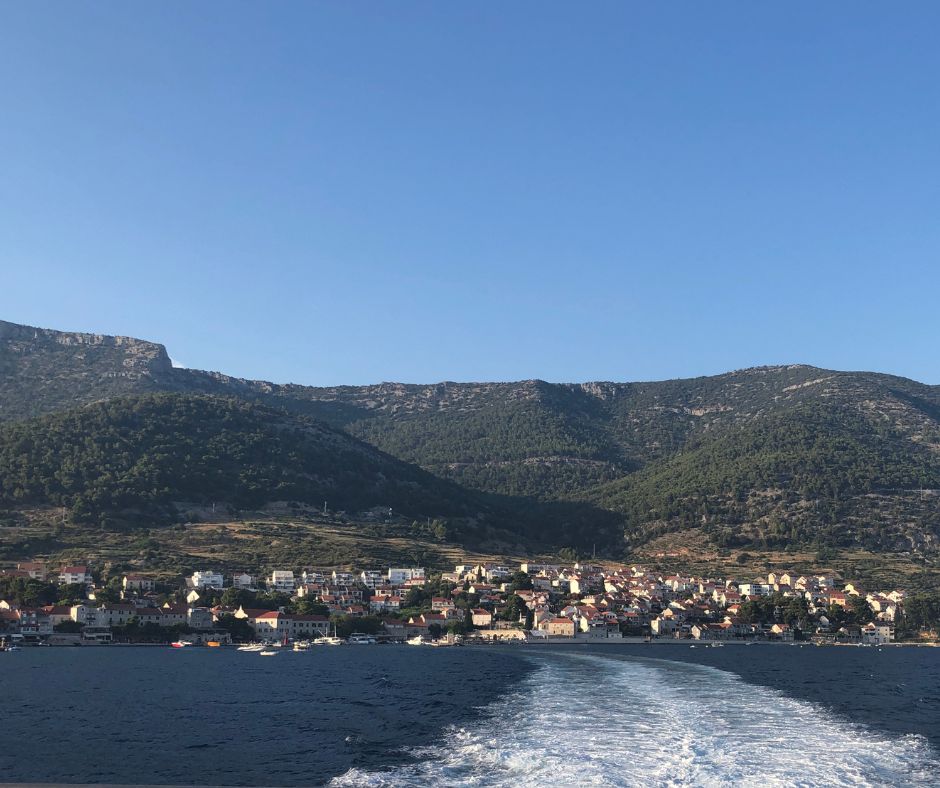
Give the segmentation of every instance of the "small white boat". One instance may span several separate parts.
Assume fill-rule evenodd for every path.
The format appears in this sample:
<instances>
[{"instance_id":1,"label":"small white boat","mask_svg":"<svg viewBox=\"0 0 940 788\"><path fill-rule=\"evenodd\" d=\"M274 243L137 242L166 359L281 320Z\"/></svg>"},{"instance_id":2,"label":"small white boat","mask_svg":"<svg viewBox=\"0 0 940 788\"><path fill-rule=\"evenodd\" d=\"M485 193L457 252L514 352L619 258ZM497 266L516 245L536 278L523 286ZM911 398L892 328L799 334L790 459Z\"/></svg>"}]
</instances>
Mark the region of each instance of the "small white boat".
<instances>
[{"instance_id":1,"label":"small white boat","mask_svg":"<svg viewBox=\"0 0 940 788\"><path fill-rule=\"evenodd\" d=\"M414 646L420 646L425 644L422 636L419 635L406 640L406 644Z\"/></svg>"},{"instance_id":2,"label":"small white boat","mask_svg":"<svg viewBox=\"0 0 940 788\"><path fill-rule=\"evenodd\" d=\"M334 623L333 628L333 634L329 636L329 628L327 631L327 635L316 638L313 642L313 645L320 646L325 645L336 646L345 644L345 640L337 636L336 627Z\"/></svg>"},{"instance_id":3,"label":"small white boat","mask_svg":"<svg viewBox=\"0 0 940 788\"><path fill-rule=\"evenodd\" d=\"M371 635L364 633L352 633L348 640L349 644L354 645L371 645L376 643L376 639Z\"/></svg>"},{"instance_id":4,"label":"small white boat","mask_svg":"<svg viewBox=\"0 0 940 788\"><path fill-rule=\"evenodd\" d=\"M300 652L309 650L311 644L307 641L298 641L293 644L293 652Z\"/></svg>"},{"instance_id":5,"label":"small white boat","mask_svg":"<svg viewBox=\"0 0 940 788\"><path fill-rule=\"evenodd\" d=\"M259 652L263 650L265 646L261 644L248 644L237 647L237 651L246 652Z\"/></svg>"},{"instance_id":6,"label":"small white boat","mask_svg":"<svg viewBox=\"0 0 940 788\"><path fill-rule=\"evenodd\" d=\"M266 649L259 652L260 656L275 656L279 653L275 650L270 649Z\"/></svg>"},{"instance_id":7,"label":"small white boat","mask_svg":"<svg viewBox=\"0 0 940 788\"><path fill-rule=\"evenodd\" d=\"M182 648L191 646L194 644L190 641L183 640L179 640L171 643L171 647L176 648Z\"/></svg>"}]
</instances>

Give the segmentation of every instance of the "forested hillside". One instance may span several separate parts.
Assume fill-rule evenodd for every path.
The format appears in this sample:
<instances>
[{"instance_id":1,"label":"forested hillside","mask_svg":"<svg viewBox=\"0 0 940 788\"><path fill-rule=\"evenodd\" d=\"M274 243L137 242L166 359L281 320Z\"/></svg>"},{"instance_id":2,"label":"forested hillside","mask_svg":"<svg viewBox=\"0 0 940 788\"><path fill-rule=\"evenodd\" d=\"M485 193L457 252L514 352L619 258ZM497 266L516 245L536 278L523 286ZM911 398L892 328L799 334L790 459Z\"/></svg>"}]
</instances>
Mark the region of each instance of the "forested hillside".
<instances>
[{"instance_id":1,"label":"forested hillside","mask_svg":"<svg viewBox=\"0 0 940 788\"><path fill-rule=\"evenodd\" d=\"M169 517L174 504L217 504L237 508L258 508L274 501L299 502L320 506L326 501L333 510L361 511L380 506L415 516L478 516L481 502L465 491L311 419L294 416L253 403L204 396L161 394L112 400L0 428L0 500L8 505L45 503L68 506L76 521L97 522L122 517L156 519Z\"/></svg>"},{"instance_id":2,"label":"forested hillside","mask_svg":"<svg viewBox=\"0 0 940 788\"><path fill-rule=\"evenodd\" d=\"M251 402L203 395L157 394L115 399L0 427L0 507L13 510L48 505L69 507L69 521L112 530L167 525L193 516L187 511L210 505L235 514L277 503L301 510L325 505L353 520L388 519L432 522L436 537L474 544L493 543L564 546L613 545L620 541L619 517L586 503L544 503L474 492L390 456L316 420Z\"/></svg>"},{"instance_id":3,"label":"forested hillside","mask_svg":"<svg viewBox=\"0 0 940 788\"><path fill-rule=\"evenodd\" d=\"M719 545L779 548L788 545L846 546L856 544L879 550L936 549L940 530L938 512L940 481L940 456L934 447L916 443L888 419L873 420L858 409L831 402L803 404L749 424L728 427L697 438L675 455L652 463L635 474L587 492L587 497L600 505L624 513L626 530L636 542L672 530L697 526L710 533Z\"/></svg>"},{"instance_id":4,"label":"forested hillside","mask_svg":"<svg viewBox=\"0 0 940 788\"><path fill-rule=\"evenodd\" d=\"M173 368L162 346L134 339L72 334L0 323L0 419L14 422L132 393L177 392L234 398L268 422L314 418L321 436L330 424L331 449L350 472L332 479L338 492L323 496L325 457L288 441L285 456L241 454L244 466L223 491L236 504L263 496L331 498L357 508L375 496L438 515L456 510L472 520L472 510L508 513L517 530L551 545L617 544L622 532L633 547L667 531L694 526L719 545L863 545L879 549L935 552L940 529L938 458L940 454L940 388L878 373L833 371L798 365L754 368L703 378L646 383L552 384L537 380L508 383L379 384L372 386L319 388L236 379L216 373ZM98 455L106 474L64 478L43 492L49 496L76 496L76 502L123 499L129 479L151 479L147 467L113 473L105 448ZM358 443L355 438L402 462L395 473L426 471L420 496L410 498L404 483L380 483L374 468L356 465L343 451ZM45 457L26 451L30 431L58 423L42 421L9 428L20 437L3 461L18 469L12 479ZM216 496L213 478L195 473L171 495ZM83 440L89 425L76 422L62 445ZM224 434L233 451L248 451L238 430ZM117 441L128 427L120 419L104 431ZM168 498L156 484L146 489L155 504ZM285 475L272 470L298 464L305 468ZM36 488L20 481L20 495L36 495ZM153 441L173 422L153 426ZM207 469L218 459L211 453L200 458ZM280 427L278 441L294 432Z\"/></svg>"}]
</instances>

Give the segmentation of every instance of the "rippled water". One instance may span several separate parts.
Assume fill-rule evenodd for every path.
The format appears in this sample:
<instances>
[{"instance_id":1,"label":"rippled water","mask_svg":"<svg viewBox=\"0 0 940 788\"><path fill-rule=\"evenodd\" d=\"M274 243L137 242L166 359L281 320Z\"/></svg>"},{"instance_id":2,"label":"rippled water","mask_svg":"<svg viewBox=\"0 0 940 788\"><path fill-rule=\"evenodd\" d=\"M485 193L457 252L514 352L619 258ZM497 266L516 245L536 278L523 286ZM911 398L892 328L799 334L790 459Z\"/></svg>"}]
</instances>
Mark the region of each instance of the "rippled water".
<instances>
[{"instance_id":1,"label":"rippled water","mask_svg":"<svg viewBox=\"0 0 940 788\"><path fill-rule=\"evenodd\" d=\"M373 768L410 761L408 749L436 742L454 722L466 723L518 681L526 666L508 654L461 649L420 649L404 646L346 647L294 653L287 650L272 658L225 649L117 648L26 648L16 653L0 654L0 782L95 783L285 786L322 784L354 767Z\"/></svg>"},{"instance_id":2,"label":"rippled water","mask_svg":"<svg viewBox=\"0 0 940 788\"><path fill-rule=\"evenodd\" d=\"M535 654L529 658L537 667L514 692L492 705L490 717L473 725L453 727L440 743L420 751L421 761L388 771L352 770L333 781L335 785L393 785L500 786L575 785L648 786L935 785L940 783L940 759L923 735L891 736L848 721L815 704L789 697L777 690L748 683L732 673L702 665L640 657L622 658L609 646L603 652ZM858 693L860 685L850 677L844 690Z\"/></svg>"},{"instance_id":3,"label":"rippled water","mask_svg":"<svg viewBox=\"0 0 940 788\"><path fill-rule=\"evenodd\" d=\"M0 781L257 785L498 786L939 785L940 776L940 650L813 649L730 646L720 650L673 646L485 649L338 648L266 658L227 650L115 649L29 649L0 657Z\"/></svg>"}]
</instances>

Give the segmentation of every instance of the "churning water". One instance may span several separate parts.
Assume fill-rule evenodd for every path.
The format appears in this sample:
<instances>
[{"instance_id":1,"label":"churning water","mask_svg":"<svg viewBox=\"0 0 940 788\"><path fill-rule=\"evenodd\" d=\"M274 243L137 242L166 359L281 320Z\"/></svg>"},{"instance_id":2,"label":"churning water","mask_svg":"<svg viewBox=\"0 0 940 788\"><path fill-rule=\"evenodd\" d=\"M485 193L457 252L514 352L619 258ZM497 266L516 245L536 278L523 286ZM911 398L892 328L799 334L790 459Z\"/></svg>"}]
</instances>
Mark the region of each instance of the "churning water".
<instances>
[{"instance_id":1,"label":"churning water","mask_svg":"<svg viewBox=\"0 0 940 788\"><path fill-rule=\"evenodd\" d=\"M327 648L266 658L226 649L127 648L29 649L0 656L0 782L280 786L333 785L342 786L681 786L940 785L940 649L836 649L732 646L721 648L610 646L426 649L403 646Z\"/></svg>"},{"instance_id":2,"label":"churning water","mask_svg":"<svg viewBox=\"0 0 940 788\"><path fill-rule=\"evenodd\" d=\"M492 704L485 718L469 726L453 726L439 743L413 753L421 760L387 771L352 770L334 780L335 785L405 786L535 786L558 785L660 786L940 785L940 760L925 738L916 734L891 736L839 717L814 704L789 697L777 690L749 684L734 674L708 666L640 658L625 660L605 656L555 653L531 656L532 669L515 690ZM858 692L860 686L849 677L846 690Z\"/></svg>"}]
</instances>

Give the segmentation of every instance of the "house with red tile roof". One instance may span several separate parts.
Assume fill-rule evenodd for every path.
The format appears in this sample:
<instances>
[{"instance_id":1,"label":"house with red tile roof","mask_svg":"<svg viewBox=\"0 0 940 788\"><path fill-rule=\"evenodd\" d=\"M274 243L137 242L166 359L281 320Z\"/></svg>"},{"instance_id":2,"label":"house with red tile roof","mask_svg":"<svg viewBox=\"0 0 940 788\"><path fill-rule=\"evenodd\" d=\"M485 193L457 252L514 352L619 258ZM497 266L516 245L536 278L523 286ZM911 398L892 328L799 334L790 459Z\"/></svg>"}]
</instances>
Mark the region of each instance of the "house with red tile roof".
<instances>
[{"instance_id":1,"label":"house with red tile roof","mask_svg":"<svg viewBox=\"0 0 940 788\"><path fill-rule=\"evenodd\" d=\"M471 620L473 625L479 627L487 627L492 624L493 618L491 611L481 608L476 608L471 610Z\"/></svg>"}]
</instances>

